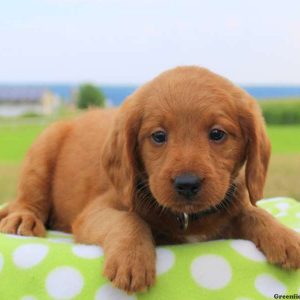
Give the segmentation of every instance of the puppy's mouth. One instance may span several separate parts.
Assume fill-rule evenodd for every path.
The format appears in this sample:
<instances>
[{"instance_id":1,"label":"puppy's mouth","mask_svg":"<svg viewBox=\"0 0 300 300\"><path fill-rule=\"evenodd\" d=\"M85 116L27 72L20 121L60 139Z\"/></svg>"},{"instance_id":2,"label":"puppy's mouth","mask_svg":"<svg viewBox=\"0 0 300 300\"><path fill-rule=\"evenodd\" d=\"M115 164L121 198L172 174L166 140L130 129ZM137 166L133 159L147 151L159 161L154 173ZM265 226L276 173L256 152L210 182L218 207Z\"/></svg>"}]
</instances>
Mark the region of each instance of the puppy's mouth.
<instances>
[{"instance_id":1,"label":"puppy's mouth","mask_svg":"<svg viewBox=\"0 0 300 300\"><path fill-rule=\"evenodd\" d=\"M192 203L188 201L183 201L183 202L179 204L177 203L169 207L170 210L174 213L185 213L189 214L196 213L203 211L210 208L211 206L207 207L209 208L204 208L203 205L201 205L197 203Z\"/></svg>"},{"instance_id":2,"label":"puppy's mouth","mask_svg":"<svg viewBox=\"0 0 300 300\"><path fill-rule=\"evenodd\" d=\"M190 221L195 221L199 219L204 216L213 214L225 209L228 209L234 199L234 195L236 191L237 187L233 182L229 187L222 201L215 205L203 210L201 210L195 213L193 208L191 213L189 210L189 205L187 208L185 205L185 210L178 214L176 216L180 229L184 231L188 229Z\"/></svg>"},{"instance_id":3,"label":"puppy's mouth","mask_svg":"<svg viewBox=\"0 0 300 300\"><path fill-rule=\"evenodd\" d=\"M143 188L143 193L146 193L148 201L151 199L151 202L154 202L155 206L160 208L162 211L168 210L174 214L177 215L183 214L204 216L210 214L215 213L222 210L227 210L231 204L234 198L235 192L236 194L237 187L235 183L231 183L228 188L224 196L220 201L215 204L203 207L203 202L198 201L188 200L172 201L172 205L163 204L157 200L151 192L149 186Z\"/></svg>"},{"instance_id":4,"label":"puppy's mouth","mask_svg":"<svg viewBox=\"0 0 300 300\"><path fill-rule=\"evenodd\" d=\"M228 209L231 204L233 200L234 195L236 191L236 186L235 184L231 184L223 199L215 205L212 205L207 208L197 208L197 204L186 204L182 206L184 207L178 211L182 213L192 214L194 213L199 214L203 214L203 215L215 212L226 209Z\"/></svg>"}]
</instances>

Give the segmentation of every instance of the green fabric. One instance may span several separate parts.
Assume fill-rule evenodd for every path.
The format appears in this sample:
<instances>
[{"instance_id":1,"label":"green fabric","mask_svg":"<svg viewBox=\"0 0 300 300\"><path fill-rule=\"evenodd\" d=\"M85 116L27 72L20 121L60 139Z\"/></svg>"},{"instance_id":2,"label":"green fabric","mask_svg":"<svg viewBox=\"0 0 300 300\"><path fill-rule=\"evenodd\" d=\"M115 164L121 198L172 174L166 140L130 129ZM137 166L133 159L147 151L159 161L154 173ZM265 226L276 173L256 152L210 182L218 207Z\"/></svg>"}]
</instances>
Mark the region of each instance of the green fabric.
<instances>
[{"instance_id":1,"label":"green fabric","mask_svg":"<svg viewBox=\"0 0 300 300\"><path fill-rule=\"evenodd\" d=\"M20 237L12 235L0 234L0 300L61 299L84 299L123 300L136 299L140 300L153 299L157 300L198 299L266 299L268 295L272 300L274 294L300 294L300 271L285 271L266 262L264 257L251 242L240 240L224 240L194 244L161 247L157 248L157 283L149 292L129 295L112 287L110 283L101 276L103 263L103 253L100 247L74 244L71 235L57 232L49 231L47 238ZM283 223L300 232L300 204L294 200L286 198L273 198L260 201L259 205L270 212Z\"/></svg>"}]
</instances>

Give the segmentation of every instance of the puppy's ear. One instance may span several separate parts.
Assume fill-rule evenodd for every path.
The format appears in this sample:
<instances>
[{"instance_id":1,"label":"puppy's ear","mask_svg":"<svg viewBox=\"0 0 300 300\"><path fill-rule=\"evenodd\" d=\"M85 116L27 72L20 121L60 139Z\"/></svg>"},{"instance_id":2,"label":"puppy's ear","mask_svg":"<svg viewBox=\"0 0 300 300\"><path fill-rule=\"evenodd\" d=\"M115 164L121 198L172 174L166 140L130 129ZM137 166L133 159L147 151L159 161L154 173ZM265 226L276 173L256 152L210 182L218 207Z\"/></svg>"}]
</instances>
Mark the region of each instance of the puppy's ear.
<instances>
[{"instance_id":1,"label":"puppy's ear","mask_svg":"<svg viewBox=\"0 0 300 300\"><path fill-rule=\"evenodd\" d=\"M139 105L137 105L133 96L127 98L127 99L117 113L115 120L104 146L102 161L104 167L107 173L109 178L114 186L122 202L127 208L131 208L136 187L138 162L137 145L137 139L142 116L142 112Z\"/></svg>"},{"instance_id":2,"label":"puppy's ear","mask_svg":"<svg viewBox=\"0 0 300 300\"><path fill-rule=\"evenodd\" d=\"M241 115L240 121L243 132L246 138L246 160L247 158L246 167L246 183L252 204L263 197L263 193L269 161L271 149L271 145L267 135L264 120L260 108L254 99L247 94L246 94L243 102L243 106L240 111Z\"/></svg>"}]
</instances>

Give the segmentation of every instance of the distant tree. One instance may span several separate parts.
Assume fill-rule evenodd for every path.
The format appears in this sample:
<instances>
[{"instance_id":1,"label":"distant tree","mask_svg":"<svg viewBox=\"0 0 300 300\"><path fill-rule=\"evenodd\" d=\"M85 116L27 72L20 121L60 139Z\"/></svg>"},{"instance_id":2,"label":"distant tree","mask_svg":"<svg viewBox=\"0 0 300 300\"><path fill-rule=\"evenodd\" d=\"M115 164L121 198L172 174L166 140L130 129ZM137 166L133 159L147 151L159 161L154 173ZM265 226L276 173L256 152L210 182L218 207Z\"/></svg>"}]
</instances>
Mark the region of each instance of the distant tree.
<instances>
[{"instance_id":1,"label":"distant tree","mask_svg":"<svg viewBox=\"0 0 300 300\"><path fill-rule=\"evenodd\" d=\"M77 104L78 108L83 109L85 109L92 106L97 107L104 107L105 105L105 97L103 93L97 86L90 84L85 84L80 86L77 100Z\"/></svg>"}]
</instances>

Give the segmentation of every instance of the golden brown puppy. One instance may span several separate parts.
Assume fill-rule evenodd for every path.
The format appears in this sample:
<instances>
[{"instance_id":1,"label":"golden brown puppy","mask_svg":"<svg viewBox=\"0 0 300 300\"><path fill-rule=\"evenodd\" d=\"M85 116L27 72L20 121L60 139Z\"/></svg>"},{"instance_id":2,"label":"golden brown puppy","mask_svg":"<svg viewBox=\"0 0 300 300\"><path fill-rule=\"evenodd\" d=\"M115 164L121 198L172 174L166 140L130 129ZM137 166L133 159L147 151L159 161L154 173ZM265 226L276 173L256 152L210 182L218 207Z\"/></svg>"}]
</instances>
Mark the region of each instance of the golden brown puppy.
<instances>
[{"instance_id":1,"label":"golden brown puppy","mask_svg":"<svg viewBox=\"0 0 300 300\"><path fill-rule=\"evenodd\" d=\"M57 123L49 127L35 142L28 153L24 163L16 200L0 212L0 231L14 234L44 236L45 227L73 232L78 242L102 245L105 253L104 275L112 281L114 285L129 292L141 291L155 283L155 243L179 243L191 240L201 241L218 238L239 238L251 240L262 250L270 262L289 268L300 268L300 240L299 235L282 225L266 212L254 205L262 196L270 153L270 147L261 113L256 103L248 94L225 79L205 69L196 67L178 67L162 74L143 86L130 96L120 108L115 110L95 110L76 120Z\"/></svg>"}]
</instances>

